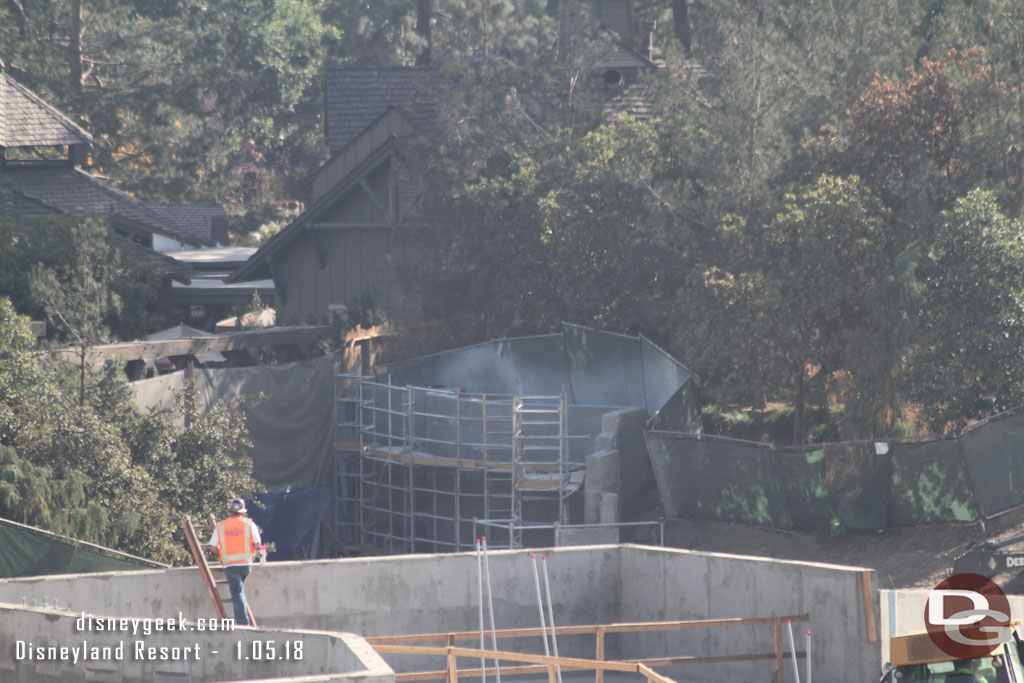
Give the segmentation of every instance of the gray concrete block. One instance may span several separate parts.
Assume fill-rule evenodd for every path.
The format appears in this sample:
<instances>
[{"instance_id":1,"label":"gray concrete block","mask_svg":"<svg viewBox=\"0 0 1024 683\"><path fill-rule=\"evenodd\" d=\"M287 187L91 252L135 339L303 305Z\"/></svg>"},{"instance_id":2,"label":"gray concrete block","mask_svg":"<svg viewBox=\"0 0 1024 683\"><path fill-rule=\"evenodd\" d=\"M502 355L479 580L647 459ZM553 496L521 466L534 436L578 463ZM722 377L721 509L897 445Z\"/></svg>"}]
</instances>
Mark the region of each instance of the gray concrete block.
<instances>
[{"instance_id":1,"label":"gray concrete block","mask_svg":"<svg viewBox=\"0 0 1024 683\"><path fill-rule=\"evenodd\" d=\"M585 486L587 490L618 493L621 468L619 452L614 450L602 450L588 455L585 461Z\"/></svg>"}]
</instances>

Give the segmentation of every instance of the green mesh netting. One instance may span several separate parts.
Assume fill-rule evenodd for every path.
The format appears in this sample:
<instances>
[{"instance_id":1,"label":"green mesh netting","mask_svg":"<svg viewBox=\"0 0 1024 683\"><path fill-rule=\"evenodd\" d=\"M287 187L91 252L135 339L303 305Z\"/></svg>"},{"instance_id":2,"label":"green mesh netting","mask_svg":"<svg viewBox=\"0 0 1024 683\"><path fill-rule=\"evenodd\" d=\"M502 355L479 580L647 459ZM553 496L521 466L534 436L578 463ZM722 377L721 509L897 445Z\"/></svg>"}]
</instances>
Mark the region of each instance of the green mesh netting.
<instances>
[{"instance_id":1,"label":"green mesh netting","mask_svg":"<svg viewBox=\"0 0 1024 683\"><path fill-rule=\"evenodd\" d=\"M886 508L891 472L890 456L872 442L846 442L823 445L826 486L836 522L835 527L830 527L830 532L841 529L860 530L877 530L885 528L887 524Z\"/></svg>"},{"instance_id":2,"label":"green mesh netting","mask_svg":"<svg viewBox=\"0 0 1024 683\"><path fill-rule=\"evenodd\" d=\"M73 573L134 570L152 567L141 563L136 563L124 558L106 555L99 551L64 541L50 535L0 520L0 578L6 578Z\"/></svg>"},{"instance_id":3,"label":"green mesh netting","mask_svg":"<svg viewBox=\"0 0 1024 683\"><path fill-rule=\"evenodd\" d=\"M1019 452L1024 439L1024 414L988 423L956 439L917 443L857 442L823 445L806 451L778 451L765 444L658 431L647 432L647 444L666 514L671 517L736 522L793 530L810 531L875 530L892 526L967 521L1024 503L1024 459Z\"/></svg>"},{"instance_id":4,"label":"green mesh netting","mask_svg":"<svg viewBox=\"0 0 1024 683\"><path fill-rule=\"evenodd\" d=\"M973 492L970 485L960 445L955 439L918 443L895 443L891 445L892 473L889 496L889 524L894 525L909 525L927 523L973 520L977 518Z\"/></svg>"}]
</instances>

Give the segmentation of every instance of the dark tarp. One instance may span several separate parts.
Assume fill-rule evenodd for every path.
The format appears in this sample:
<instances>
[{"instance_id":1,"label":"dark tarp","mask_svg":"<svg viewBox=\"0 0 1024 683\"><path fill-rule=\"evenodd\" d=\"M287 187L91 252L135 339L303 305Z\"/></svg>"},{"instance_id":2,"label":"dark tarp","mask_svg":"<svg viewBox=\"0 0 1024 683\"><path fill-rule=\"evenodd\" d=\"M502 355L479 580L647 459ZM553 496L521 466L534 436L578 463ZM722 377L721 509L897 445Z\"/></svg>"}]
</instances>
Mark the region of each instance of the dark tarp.
<instances>
[{"instance_id":1,"label":"dark tarp","mask_svg":"<svg viewBox=\"0 0 1024 683\"><path fill-rule=\"evenodd\" d=\"M334 363L333 356L318 359L275 366L205 370L196 373L197 391L201 397L201 405L208 408L225 399L245 397L246 424L253 444L251 451L255 477L270 490L312 486L318 483L318 477L327 476L328 467L321 467L331 450L330 442L333 400Z\"/></svg>"},{"instance_id":2,"label":"dark tarp","mask_svg":"<svg viewBox=\"0 0 1024 683\"><path fill-rule=\"evenodd\" d=\"M967 470L980 512L985 515L1009 508L1024 502L1024 414L1018 414L989 422L962 435L959 440L966 463Z\"/></svg>"},{"instance_id":3,"label":"dark tarp","mask_svg":"<svg viewBox=\"0 0 1024 683\"><path fill-rule=\"evenodd\" d=\"M228 399L244 397L243 409L253 446L251 450L256 478L269 489L315 486L318 477L327 477L327 468L322 466L331 450L330 442L333 400L334 357L326 357L313 360L273 366L198 370L195 375L197 402L204 414L219 402ZM185 389L184 373L175 373L133 383L137 406L142 410L168 408L175 394Z\"/></svg>"}]
</instances>

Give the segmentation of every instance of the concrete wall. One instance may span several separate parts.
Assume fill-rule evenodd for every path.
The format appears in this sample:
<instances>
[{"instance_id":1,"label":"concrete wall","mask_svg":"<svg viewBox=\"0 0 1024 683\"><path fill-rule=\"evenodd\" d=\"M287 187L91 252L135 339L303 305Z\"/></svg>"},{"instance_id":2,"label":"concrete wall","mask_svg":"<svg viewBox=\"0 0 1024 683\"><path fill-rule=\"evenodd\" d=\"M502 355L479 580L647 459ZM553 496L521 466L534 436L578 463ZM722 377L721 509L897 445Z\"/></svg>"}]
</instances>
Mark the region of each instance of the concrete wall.
<instances>
[{"instance_id":1,"label":"concrete wall","mask_svg":"<svg viewBox=\"0 0 1024 683\"><path fill-rule=\"evenodd\" d=\"M260 626L355 632L364 636L472 630L478 627L477 560L474 553L464 553L303 562L281 562L255 568L244 589ZM55 600L63 607L99 614L122 614L165 618L182 611L187 619L213 616L208 596L195 569L0 580L0 602ZM555 612L564 623L592 624L616 621L619 613L619 550L613 546L581 549L556 549L547 552ZM539 625L529 552L520 551L493 551L488 555L497 628ZM593 654L592 644L585 646L586 657Z\"/></svg>"},{"instance_id":2,"label":"concrete wall","mask_svg":"<svg viewBox=\"0 0 1024 683\"><path fill-rule=\"evenodd\" d=\"M878 643L867 643L860 569L625 545L563 548L543 551L547 557L556 622L560 625L718 617L768 617L809 612L815 636L814 670L818 682L875 681L880 667ZM245 587L260 626L354 632L364 636L473 630L478 628L477 557L471 553L278 563L256 568ZM17 603L57 599L60 605L93 613L167 617L182 611L188 619L212 615L209 600L195 569L0 580L0 602ZM608 657L771 652L773 645L771 627L731 629L714 633L691 631L686 638L644 635L610 638ZM539 622L529 551L496 551L489 556L497 628L537 626ZM679 680L769 681L774 666L770 661L672 671ZM594 638L579 636L559 640L560 655L593 657ZM388 663L398 671L444 667L436 658L426 663L388 657ZM503 642L503 647L542 653L539 639L522 639ZM871 599L877 615L877 596Z\"/></svg>"},{"instance_id":3,"label":"concrete wall","mask_svg":"<svg viewBox=\"0 0 1024 683\"><path fill-rule=\"evenodd\" d=\"M811 622L792 625L799 649L803 649L804 631L811 630L814 681L843 683L877 681L880 675L879 642L868 642L861 572L868 571L874 582L874 571L831 565L632 546L622 557L622 621L675 620L709 618L781 616L809 613ZM623 636L623 644L634 657L737 654L774 651L772 626L744 626L728 628L684 631L661 637ZM772 662L758 664L740 663L707 665L689 664L675 667L665 674L680 679L746 681L767 681ZM878 631L878 592L873 588L871 596L876 635ZM787 664L787 680L793 680Z\"/></svg>"},{"instance_id":4,"label":"concrete wall","mask_svg":"<svg viewBox=\"0 0 1024 683\"><path fill-rule=\"evenodd\" d=\"M60 680L64 683L107 681L111 683L140 683L189 680L195 683L222 681L314 677L318 681L343 681L356 678L365 683L386 683L395 681L392 670L361 637L348 634L293 630L240 628L228 631L207 632L164 630L165 621L158 631L155 623L141 624L121 630L100 630L81 615L58 610L0 604L0 653L0 679L7 683L27 683L43 680Z\"/></svg>"}]
</instances>

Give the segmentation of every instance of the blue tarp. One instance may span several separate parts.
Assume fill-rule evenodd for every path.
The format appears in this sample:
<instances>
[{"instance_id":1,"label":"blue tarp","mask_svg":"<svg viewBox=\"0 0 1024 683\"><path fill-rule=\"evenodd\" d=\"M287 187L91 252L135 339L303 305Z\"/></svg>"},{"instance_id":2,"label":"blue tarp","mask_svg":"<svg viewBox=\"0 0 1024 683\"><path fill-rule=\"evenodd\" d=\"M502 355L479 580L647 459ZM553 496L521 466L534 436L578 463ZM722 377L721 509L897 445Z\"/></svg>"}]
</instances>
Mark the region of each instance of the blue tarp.
<instances>
[{"instance_id":1,"label":"blue tarp","mask_svg":"<svg viewBox=\"0 0 1024 683\"><path fill-rule=\"evenodd\" d=\"M250 516L261 529L263 542L268 545L274 543L275 551L268 553L268 561L316 559L318 555L319 534L321 518L331 506L331 485L326 485L287 491L274 491L261 494L256 501L246 501Z\"/></svg>"}]
</instances>

